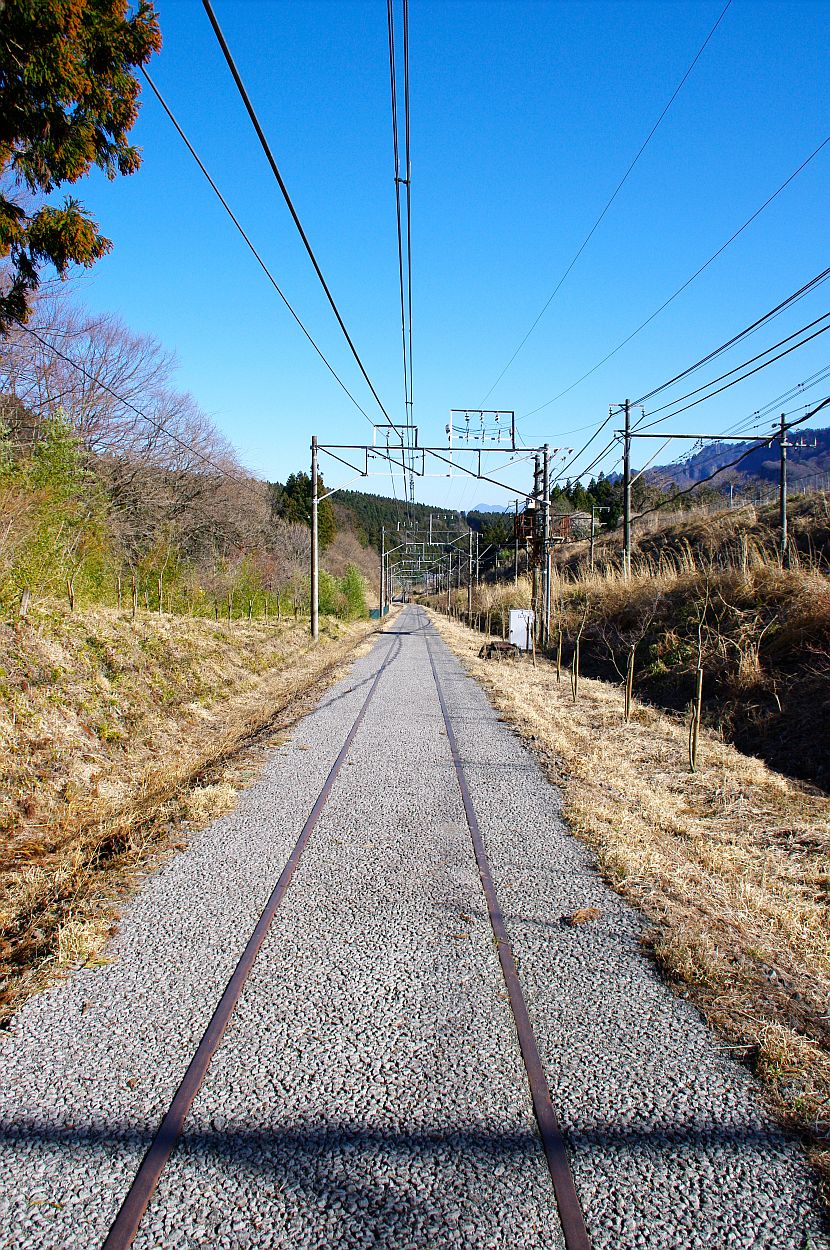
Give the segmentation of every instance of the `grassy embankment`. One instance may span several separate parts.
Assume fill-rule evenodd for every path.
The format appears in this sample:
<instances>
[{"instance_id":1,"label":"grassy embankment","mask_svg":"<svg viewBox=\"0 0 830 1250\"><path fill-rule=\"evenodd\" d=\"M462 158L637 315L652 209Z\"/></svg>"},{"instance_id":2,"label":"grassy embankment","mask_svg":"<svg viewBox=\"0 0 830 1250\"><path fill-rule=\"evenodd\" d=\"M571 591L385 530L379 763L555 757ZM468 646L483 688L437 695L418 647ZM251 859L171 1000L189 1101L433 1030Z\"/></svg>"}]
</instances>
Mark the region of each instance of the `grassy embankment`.
<instances>
[{"instance_id":1,"label":"grassy embankment","mask_svg":"<svg viewBox=\"0 0 830 1250\"><path fill-rule=\"evenodd\" d=\"M816 1163L830 1175L830 797L809 785L789 779L724 740L733 725L761 725L756 741L762 750L771 740L770 720L790 742L792 771L818 770L827 763L827 709L830 702L830 587L817 559L784 571L759 542L753 547L727 517L720 528L738 541L734 558L711 519L706 524L710 559L689 542L682 561L661 536L669 555L649 567L642 551L628 583L614 566L557 583L554 639L562 622L564 639L561 683L554 657L499 664L477 659L483 634L438 614L437 625L503 714L538 753L553 780L563 788L566 817L574 831L592 846L602 873L650 921L646 942L672 983L697 1004L734 1053L759 1073L779 1114L808 1137ZM630 643L637 643L638 691L676 707L690 694L701 633L710 728L702 732L696 773L689 771L687 718L635 700L631 722L624 723L621 675ZM474 605L474 624L500 632L504 610L529 602L529 586L482 587ZM604 658L614 682L582 678L575 702L567 669L579 625L583 626L582 657Z\"/></svg>"},{"instance_id":2,"label":"grassy embankment","mask_svg":"<svg viewBox=\"0 0 830 1250\"><path fill-rule=\"evenodd\" d=\"M571 544L560 552L554 578L551 632L555 648L561 626L563 664L570 664L574 640L581 629L580 664L585 675L622 681L631 647L635 646L634 693L639 699L669 711L684 712L692 696L699 659L703 670L703 721L747 753L761 757L778 770L830 790L830 735L824 730L830 716L830 500L824 494L799 499L792 507L790 569L781 567L777 549L777 514L774 508L746 508L704 516L687 516L635 538L630 580L621 576L618 532L609 535L597 547L595 572L587 570L587 544ZM472 624L501 633L509 606L530 606L530 586L522 580L516 588L512 582L481 586L475 600ZM454 612L466 615L466 593L454 596Z\"/></svg>"},{"instance_id":3,"label":"grassy embankment","mask_svg":"<svg viewBox=\"0 0 830 1250\"><path fill-rule=\"evenodd\" d=\"M311 645L307 620L273 625L142 614L134 621L110 608L90 608L71 614L43 604L17 625L0 627L0 1019L61 970L96 957L115 921L115 900L158 854L180 848L182 834L234 806L236 789L257 767L252 741L285 728L301 715L374 629L370 622L322 618L320 643Z\"/></svg>"}]
</instances>

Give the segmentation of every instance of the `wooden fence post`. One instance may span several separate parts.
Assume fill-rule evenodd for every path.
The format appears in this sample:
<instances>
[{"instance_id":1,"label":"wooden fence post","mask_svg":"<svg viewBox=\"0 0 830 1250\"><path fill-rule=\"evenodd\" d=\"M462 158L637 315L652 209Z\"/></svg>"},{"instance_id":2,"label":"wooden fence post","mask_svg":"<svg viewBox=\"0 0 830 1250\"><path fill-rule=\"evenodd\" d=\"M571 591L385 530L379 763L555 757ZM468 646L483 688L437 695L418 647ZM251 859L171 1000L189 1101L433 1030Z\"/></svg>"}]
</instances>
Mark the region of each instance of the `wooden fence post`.
<instances>
[{"instance_id":1,"label":"wooden fence post","mask_svg":"<svg viewBox=\"0 0 830 1250\"><path fill-rule=\"evenodd\" d=\"M579 672L580 656L581 636L587 620L588 609L587 604L576 637L575 641L571 667L571 683L573 702L577 701L579 682Z\"/></svg>"},{"instance_id":2,"label":"wooden fence post","mask_svg":"<svg viewBox=\"0 0 830 1250\"><path fill-rule=\"evenodd\" d=\"M630 719L633 688L634 667L634 663L636 644L632 644L630 647L627 666L625 684L625 706L624 717L626 724Z\"/></svg>"},{"instance_id":3,"label":"wooden fence post","mask_svg":"<svg viewBox=\"0 0 830 1250\"><path fill-rule=\"evenodd\" d=\"M699 667L696 671L695 697L692 706L689 733L689 759L690 769L693 774L697 771L697 754L702 707L703 668Z\"/></svg>"},{"instance_id":4,"label":"wooden fence post","mask_svg":"<svg viewBox=\"0 0 830 1250\"><path fill-rule=\"evenodd\" d=\"M29 587L27 586L23 590L19 612L19 617L24 620L27 618L31 596Z\"/></svg>"},{"instance_id":5,"label":"wooden fence post","mask_svg":"<svg viewBox=\"0 0 830 1250\"><path fill-rule=\"evenodd\" d=\"M71 613L74 612L75 602L74 580L66 579L66 586L69 603L69 608Z\"/></svg>"}]
</instances>

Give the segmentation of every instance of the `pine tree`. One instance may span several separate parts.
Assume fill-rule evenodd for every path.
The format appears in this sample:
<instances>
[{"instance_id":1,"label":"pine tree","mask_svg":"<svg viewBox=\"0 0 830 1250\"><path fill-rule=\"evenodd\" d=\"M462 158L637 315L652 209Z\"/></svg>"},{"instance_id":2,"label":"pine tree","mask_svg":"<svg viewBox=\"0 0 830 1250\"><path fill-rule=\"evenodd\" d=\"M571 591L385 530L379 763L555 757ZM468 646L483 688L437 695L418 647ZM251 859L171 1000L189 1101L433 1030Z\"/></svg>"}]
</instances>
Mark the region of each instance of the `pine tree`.
<instances>
[{"instance_id":1,"label":"pine tree","mask_svg":"<svg viewBox=\"0 0 830 1250\"><path fill-rule=\"evenodd\" d=\"M130 70L145 63L162 45L157 16L150 0L139 0L135 13L129 16L127 0L6 0L0 7L0 171L5 189L0 193L0 259L7 261L6 283L0 294L0 333L7 332L13 320L26 321L30 296L38 289L40 267L51 263L62 278L71 263L89 267L109 251L112 243L99 232L97 223L78 201L68 196L62 205L36 202L64 184L77 182L95 165L111 179L137 171L141 153L126 140L138 114L139 85Z\"/></svg>"}]
</instances>

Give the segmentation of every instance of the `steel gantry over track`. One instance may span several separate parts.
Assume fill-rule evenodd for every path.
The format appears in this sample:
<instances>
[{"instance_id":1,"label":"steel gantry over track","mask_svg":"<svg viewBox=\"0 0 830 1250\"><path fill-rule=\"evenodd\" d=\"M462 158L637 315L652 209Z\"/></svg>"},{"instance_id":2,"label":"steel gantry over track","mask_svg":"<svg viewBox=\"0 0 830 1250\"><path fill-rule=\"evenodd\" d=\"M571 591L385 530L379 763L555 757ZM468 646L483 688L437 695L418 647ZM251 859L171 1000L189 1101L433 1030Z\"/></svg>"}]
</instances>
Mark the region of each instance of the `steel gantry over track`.
<instances>
[{"instance_id":1,"label":"steel gantry over track","mask_svg":"<svg viewBox=\"0 0 830 1250\"><path fill-rule=\"evenodd\" d=\"M318 504L358 479L399 471L404 479L408 473L421 478L440 478L462 476L489 483L514 495L517 488L497 475L524 462L534 461L534 487L526 496L541 505L542 521L540 548L542 555L542 622L548 622L550 611L550 468L552 460L572 453L571 447L517 447L514 411L461 408L450 410L446 445L420 445L417 426L375 425L371 443L343 444L321 444L314 435L311 444L311 634L317 639L319 631L319 553ZM325 455L351 471L354 476L340 486L319 493L319 455ZM390 553L381 551L380 616L385 612L387 583L385 562ZM472 578L472 530L468 540L468 566ZM491 468L493 457L502 459Z\"/></svg>"}]
</instances>

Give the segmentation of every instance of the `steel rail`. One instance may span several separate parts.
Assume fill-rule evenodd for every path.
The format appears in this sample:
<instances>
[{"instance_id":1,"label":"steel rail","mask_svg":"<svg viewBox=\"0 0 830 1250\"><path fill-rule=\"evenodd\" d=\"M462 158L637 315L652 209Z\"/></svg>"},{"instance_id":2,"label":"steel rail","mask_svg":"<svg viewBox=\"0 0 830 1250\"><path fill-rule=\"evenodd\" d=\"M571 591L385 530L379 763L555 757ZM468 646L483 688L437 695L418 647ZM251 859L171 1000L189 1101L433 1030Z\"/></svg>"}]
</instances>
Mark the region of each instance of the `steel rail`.
<instances>
[{"instance_id":1,"label":"steel rail","mask_svg":"<svg viewBox=\"0 0 830 1250\"><path fill-rule=\"evenodd\" d=\"M548 1085L520 982L516 961L496 891L451 719L439 678L428 634L424 634L426 646L457 778L506 989L515 1023L536 1119L557 1202L566 1250L591 1250L591 1245L569 1163L563 1133L553 1108Z\"/></svg>"},{"instance_id":2,"label":"steel rail","mask_svg":"<svg viewBox=\"0 0 830 1250\"><path fill-rule=\"evenodd\" d=\"M396 637L377 671L361 708L315 802L293 849L251 935L168 1109L146 1153L103 1244L103 1250L127 1250L132 1244L160 1177L176 1146L192 1104L201 1087L213 1057L220 1045L237 1003L276 913L288 889L303 852L327 801L339 772L347 757L383 673L402 648L401 638Z\"/></svg>"}]
</instances>

